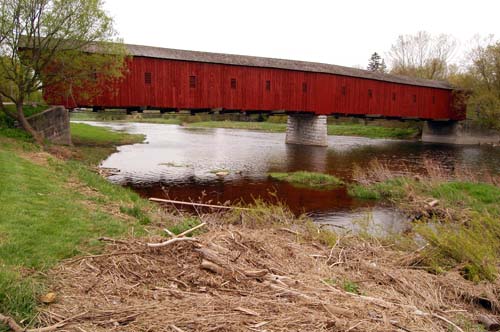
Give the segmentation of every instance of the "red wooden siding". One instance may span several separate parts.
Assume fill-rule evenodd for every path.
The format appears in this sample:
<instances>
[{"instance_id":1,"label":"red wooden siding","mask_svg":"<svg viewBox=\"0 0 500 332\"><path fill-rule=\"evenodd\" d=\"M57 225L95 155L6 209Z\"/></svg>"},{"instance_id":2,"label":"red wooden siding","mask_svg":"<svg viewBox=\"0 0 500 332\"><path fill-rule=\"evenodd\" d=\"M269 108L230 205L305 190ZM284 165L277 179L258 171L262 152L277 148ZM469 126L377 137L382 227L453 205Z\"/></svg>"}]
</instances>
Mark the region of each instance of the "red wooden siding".
<instances>
[{"instance_id":1,"label":"red wooden siding","mask_svg":"<svg viewBox=\"0 0 500 332\"><path fill-rule=\"evenodd\" d=\"M217 108L246 111L268 111L283 110L291 112L311 112L321 115L378 115L388 117L407 117L425 119L443 119L460 120L464 118L464 109L455 107L453 90L405 84L332 74L269 68L256 67L140 57L133 57L128 63L128 71L124 78L118 82L112 83L112 89L88 101L78 97L79 93L75 87L73 97L62 97L61 92L54 89L45 91L46 100L51 104L62 104L69 108L97 106L107 108L133 108L138 107L188 109L210 109ZM195 76L195 87L190 87L190 76ZM151 83L146 83L146 73L151 73ZM231 87L231 80L236 80L236 87ZM266 81L270 81L270 89L266 89Z\"/></svg>"}]
</instances>

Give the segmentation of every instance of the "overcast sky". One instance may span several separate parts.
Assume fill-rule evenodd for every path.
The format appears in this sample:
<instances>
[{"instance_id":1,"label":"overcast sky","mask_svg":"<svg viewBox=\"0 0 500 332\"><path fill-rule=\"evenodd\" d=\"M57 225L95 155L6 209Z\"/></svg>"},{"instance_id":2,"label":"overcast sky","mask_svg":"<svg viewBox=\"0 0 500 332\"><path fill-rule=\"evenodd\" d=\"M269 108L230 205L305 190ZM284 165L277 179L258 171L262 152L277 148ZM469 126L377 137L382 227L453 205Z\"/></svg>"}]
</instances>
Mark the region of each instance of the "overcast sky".
<instances>
[{"instance_id":1,"label":"overcast sky","mask_svg":"<svg viewBox=\"0 0 500 332\"><path fill-rule=\"evenodd\" d=\"M459 41L463 50L475 34L484 35L493 34L500 38L500 0L438 0L390 1L332 0L328 1L262 0L243 1L232 0L105 0L105 8L114 19L117 30L126 43L192 50L262 56L329 63L347 66L360 66L365 67L371 54L376 51L384 55L398 36L424 30L434 34L443 33L454 35Z\"/></svg>"}]
</instances>

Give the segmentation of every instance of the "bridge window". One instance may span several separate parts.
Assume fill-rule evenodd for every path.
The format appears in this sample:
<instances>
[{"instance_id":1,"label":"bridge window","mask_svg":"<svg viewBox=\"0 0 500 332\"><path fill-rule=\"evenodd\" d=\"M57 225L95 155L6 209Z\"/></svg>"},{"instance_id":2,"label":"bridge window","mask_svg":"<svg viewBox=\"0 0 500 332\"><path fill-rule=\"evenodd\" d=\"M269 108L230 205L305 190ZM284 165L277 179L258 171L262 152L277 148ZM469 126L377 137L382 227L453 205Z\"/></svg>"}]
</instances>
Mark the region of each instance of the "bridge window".
<instances>
[{"instance_id":1,"label":"bridge window","mask_svg":"<svg viewBox=\"0 0 500 332\"><path fill-rule=\"evenodd\" d=\"M305 93L307 92L307 87L308 89L307 85L306 81L305 83L304 81L302 84L302 92Z\"/></svg>"},{"instance_id":2,"label":"bridge window","mask_svg":"<svg viewBox=\"0 0 500 332\"><path fill-rule=\"evenodd\" d=\"M236 89L237 85L237 80L235 78L231 78L231 89Z\"/></svg>"},{"instance_id":3,"label":"bridge window","mask_svg":"<svg viewBox=\"0 0 500 332\"><path fill-rule=\"evenodd\" d=\"M271 82L270 80L266 80L266 90L269 91L271 90Z\"/></svg>"},{"instance_id":4,"label":"bridge window","mask_svg":"<svg viewBox=\"0 0 500 332\"><path fill-rule=\"evenodd\" d=\"M416 103L417 99L417 97L414 93L413 98L413 102Z\"/></svg>"},{"instance_id":5,"label":"bridge window","mask_svg":"<svg viewBox=\"0 0 500 332\"><path fill-rule=\"evenodd\" d=\"M368 97L371 98L372 98L373 94L371 89L368 89Z\"/></svg>"},{"instance_id":6,"label":"bridge window","mask_svg":"<svg viewBox=\"0 0 500 332\"><path fill-rule=\"evenodd\" d=\"M196 86L196 76L189 76L189 84L190 88L195 88Z\"/></svg>"},{"instance_id":7,"label":"bridge window","mask_svg":"<svg viewBox=\"0 0 500 332\"><path fill-rule=\"evenodd\" d=\"M346 96L346 89L347 91L346 86L342 86L341 91L342 95L345 96Z\"/></svg>"},{"instance_id":8,"label":"bridge window","mask_svg":"<svg viewBox=\"0 0 500 332\"><path fill-rule=\"evenodd\" d=\"M396 93L392 93L392 100L395 101L396 101Z\"/></svg>"},{"instance_id":9,"label":"bridge window","mask_svg":"<svg viewBox=\"0 0 500 332\"><path fill-rule=\"evenodd\" d=\"M152 76L151 72L145 72L144 76L145 84L151 84L152 82Z\"/></svg>"}]
</instances>

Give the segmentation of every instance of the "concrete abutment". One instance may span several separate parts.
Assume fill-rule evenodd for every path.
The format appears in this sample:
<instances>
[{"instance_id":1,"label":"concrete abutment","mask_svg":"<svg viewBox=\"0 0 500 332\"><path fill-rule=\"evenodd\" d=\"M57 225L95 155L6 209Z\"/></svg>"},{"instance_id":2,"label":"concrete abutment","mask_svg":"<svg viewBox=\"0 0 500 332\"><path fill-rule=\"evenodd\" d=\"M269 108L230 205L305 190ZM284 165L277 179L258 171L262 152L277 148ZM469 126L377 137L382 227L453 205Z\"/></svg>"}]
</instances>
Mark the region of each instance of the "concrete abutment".
<instances>
[{"instance_id":1,"label":"concrete abutment","mask_svg":"<svg viewBox=\"0 0 500 332\"><path fill-rule=\"evenodd\" d=\"M462 145L493 144L500 144L500 135L497 131L481 128L478 127L465 121L425 121L422 132L422 141L432 143L442 143Z\"/></svg>"}]
</instances>

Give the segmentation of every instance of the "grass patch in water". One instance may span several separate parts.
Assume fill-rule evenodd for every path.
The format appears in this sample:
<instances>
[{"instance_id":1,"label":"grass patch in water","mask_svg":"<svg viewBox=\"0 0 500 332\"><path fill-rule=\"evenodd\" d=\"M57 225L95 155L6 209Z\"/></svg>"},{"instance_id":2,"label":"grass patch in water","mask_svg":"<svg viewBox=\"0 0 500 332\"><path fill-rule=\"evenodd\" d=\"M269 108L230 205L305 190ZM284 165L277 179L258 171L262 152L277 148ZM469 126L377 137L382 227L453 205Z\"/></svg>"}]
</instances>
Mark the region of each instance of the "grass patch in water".
<instances>
[{"instance_id":1,"label":"grass patch in water","mask_svg":"<svg viewBox=\"0 0 500 332\"><path fill-rule=\"evenodd\" d=\"M322 173L302 171L298 171L296 172L287 173L279 172L274 172L268 174L270 178L280 181L285 181L297 186L303 187L307 187L321 189L326 189L342 185L344 182L338 178L332 175Z\"/></svg>"}]
</instances>

